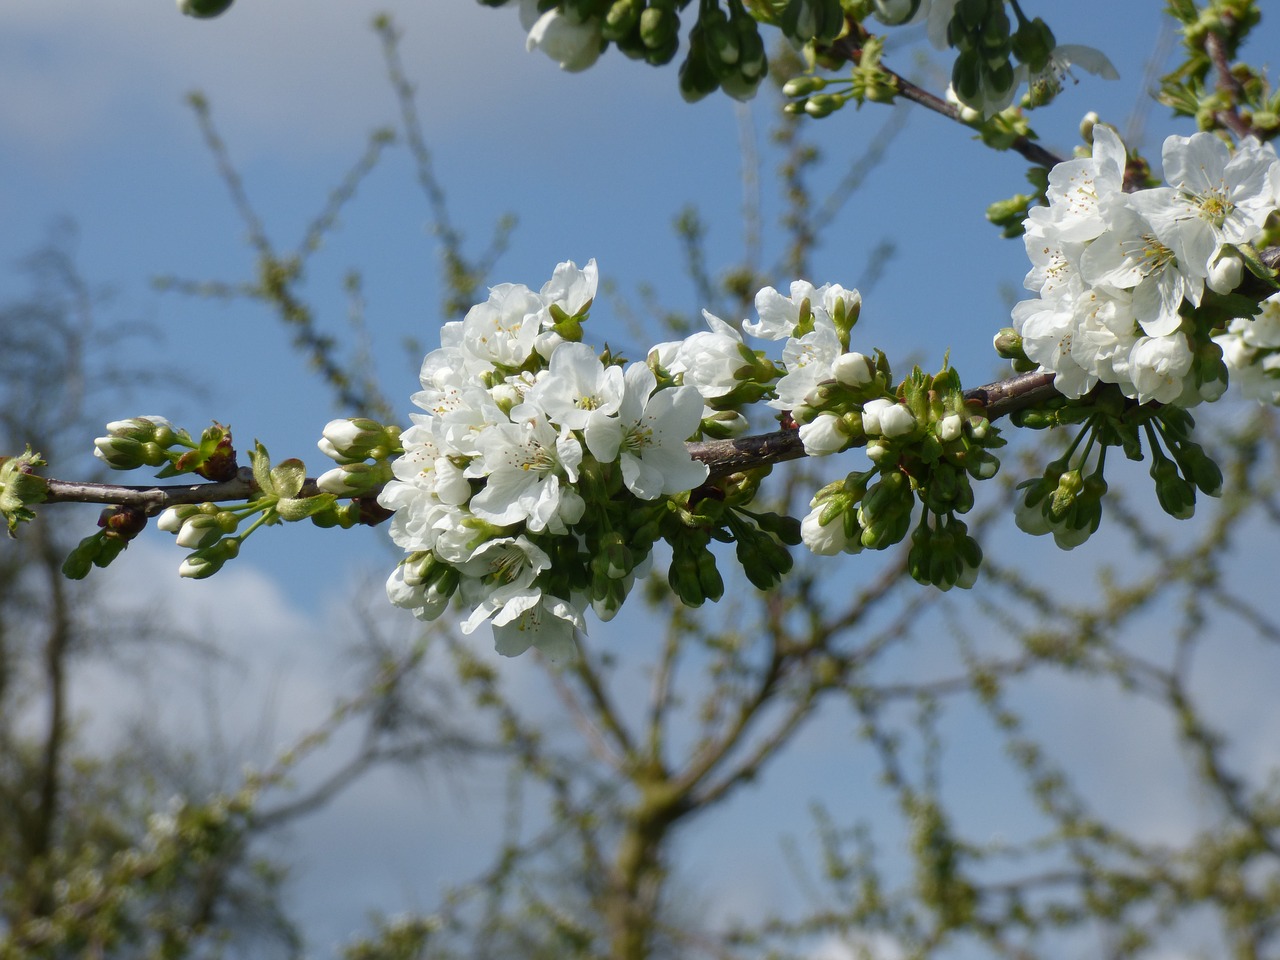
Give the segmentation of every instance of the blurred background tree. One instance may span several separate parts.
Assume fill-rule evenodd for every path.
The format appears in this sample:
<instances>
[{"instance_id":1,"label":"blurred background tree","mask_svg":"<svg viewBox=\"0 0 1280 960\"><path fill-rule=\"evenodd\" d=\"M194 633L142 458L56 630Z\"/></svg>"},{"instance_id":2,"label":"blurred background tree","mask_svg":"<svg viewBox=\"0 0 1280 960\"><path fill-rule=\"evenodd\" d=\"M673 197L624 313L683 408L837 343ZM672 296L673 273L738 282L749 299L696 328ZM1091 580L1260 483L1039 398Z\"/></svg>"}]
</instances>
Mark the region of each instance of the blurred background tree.
<instances>
[{"instance_id":1,"label":"blurred background tree","mask_svg":"<svg viewBox=\"0 0 1280 960\"><path fill-rule=\"evenodd\" d=\"M744 581L728 585L726 602L691 612L673 603L661 576L644 588L651 608L593 628L578 662L520 674L449 624L411 625L363 600L349 639L359 692L339 699L321 726L246 776L241 761L144 725L112 743L90 736L95 719L68 704L70 677L98 657L124 670L161 647L216 660L218 637L104 603L93 580L68 584L57 569L91 518L50 509L0 555L0 957L335 955L364 960L469 957L842 957L1275 956L1280 904L1280 798L1267 697L1279 633L1266 561L1278 516L1275 417L1243 405L1201 415L1203 432L1228 477L1225 495L1182 526L1117 490L1100 550L1031 566L1011 522L1011 485L1052 453L1053 440L1023 443L1006 457L1004 494L981 506L985 588L963 597L922 590L905 575L905 557L802 560L780 589L763 595ZM406 144L441 248L441 318L454 318L500 270L513 224L501 220L485 253L470 254L439 182L392 22L376 22L401 119L396 132L378 131L290 251L274 246L202 96L190 101L249 238L254 261L245 281L163 278L164 289L270 309L343 413L396 411L368 352L362 274L341 277L352 322L343 336L326 329L314 299L315 258L389 145ZM341 948L308 931L314 908L288 901L290 848L282 829L316 812L384 763L434 782L486 769L505 783L505 818L492 829L491 862L474 875L458 871L437 905L373 919L369 933ZM83 452L104 416L147 390L146 367L129 366L122 338L154 336L146 325L102 320L100 299L75 269L73 235L62 230L26 264L32 290L3 309L3 438L9 451L28 441L54 462L93 469ZM779 227L765 226L764 204L748 188L741 258L715 264L698 208L679 214L676 237L699 303L721 316L742 316L758 286L811 274L814 250L831 242L905 121L897 111L830 175L807 125L791 117L775 121ZM663 308L656 294L612 291L609 305L638 346L698 327L696 312ZM722 888L751 863L798 893L735 917ZM796 463L776 470L771 489L779 506L802 511L816 475ZM851 274L868 295L896 251L887 229ZM773 176L748 150L746 185Z\"/></svg>"}]
</instances>

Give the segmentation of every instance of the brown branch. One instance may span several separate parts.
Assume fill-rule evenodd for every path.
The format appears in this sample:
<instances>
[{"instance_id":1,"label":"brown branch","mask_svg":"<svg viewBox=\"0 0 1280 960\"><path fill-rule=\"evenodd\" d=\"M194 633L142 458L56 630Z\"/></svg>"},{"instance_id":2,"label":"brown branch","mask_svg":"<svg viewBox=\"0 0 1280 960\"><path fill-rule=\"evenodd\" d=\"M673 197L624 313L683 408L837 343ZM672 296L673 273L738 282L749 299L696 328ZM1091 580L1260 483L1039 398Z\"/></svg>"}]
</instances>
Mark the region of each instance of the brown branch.
<instances>
[{"instance_id":1,"label":"brown branch","mask_svg":"<svg viewBox=\"0 0 1280 960\"><path fill-rule=\"evenodd\" d=\"M963 118L960 108L924 89L895 71L880 64L879 69L894 80L899 95L908 100L962 125L972 128ZM1025 135L1019 137L1008 147L1032 163L1050 168L1064 160ZM832 43L826 50L856 64L861 58L860 41L851 34Z\"/></svg>"},{"instance_id":2,"label":"brown branch","mask_svg":"<svg viewBox=\"0 0 1280 960\"><path fill-rule=\"evenodd\" d=\"M1229 109L1214 111L1214 119L1229 130L1239 138L1244 138L1252 133L1251 125L1241 116L1238 105L1244 99L1245 93L1242 83L1232 72L1225 43L1221 34L1213 30L1208 30L1205 36L1205 50L1214 66L1217 77L1217 88L1230 98L1232 105ZM1222 18L1224 29L1231 29L1234 25L1234 18L1229 14L1223 13Z\"/></svg>"},{"instance_id":3,"label":"brown branch","mask_svg":"<svg viewBox=\"0 0 1280 960\"><path fill-rule=\"evenodd\" d=\"M110 504L134 507L151 516L170 506L211 502L246 501L262 493L249 468L241 467L235 478L226 481L183 484L122 485L81 481L71 481L47 478L48 491L44 503L66 502ZM307 478L297 496L301 498L311 497L321 493L314 478Z\"/></svg>"},{"instance_id":4,"label":"brown branch","mask_svg":"<svg viewBox=\"0 0 1280 960\"><path fill-rule=\"evenodd\" d=\"M73 502L123 505L140 509L149 516L175 505L248 500L262 493L248 468L241 468L235 478L227 481L163 485L121 485L47 478L46 503ZM772 433L734 439L692 442L687 445L690 455L710 467L712 480L747 469L794 460L805 455L798 433L795 429L785 429ZM991 420L1033 405L1055 395L1052 373L1030 373L991 383L965 392L966 399L980 404ZM308 478L297 496L303 498L321 494L314 478Z\"/></svg>"},{"instance_id":5,"label":"brown branch","mask_svg":"<svg viewBox=\"0 0 1280 960\"><path fill-rule=\"evenodd\" d=\"M48 479L47 503L76 502L125 505L141 509L150 516L172 505L246 500L261 493L248 468L241 468L236 478L227 481L166 485L120 485ZM796 429L785 429L776 432L726 440L696 441L687 445L691 457L709 466L712 481L744 470L798 459L806 455ZM991 421L1043 402L1057 395L1052 373L1032 371L964 391L965 400L979 405ZM1273 286L1248 274L1236 292L1261 300L1276 292ZM1273 270L1280 269L1280 245L1258 252L1263 263ZM309 497L320 493L313 478L308 478L298 496ZM365 497L372 504L374 492Z\"/></svg>"}]
</instances>

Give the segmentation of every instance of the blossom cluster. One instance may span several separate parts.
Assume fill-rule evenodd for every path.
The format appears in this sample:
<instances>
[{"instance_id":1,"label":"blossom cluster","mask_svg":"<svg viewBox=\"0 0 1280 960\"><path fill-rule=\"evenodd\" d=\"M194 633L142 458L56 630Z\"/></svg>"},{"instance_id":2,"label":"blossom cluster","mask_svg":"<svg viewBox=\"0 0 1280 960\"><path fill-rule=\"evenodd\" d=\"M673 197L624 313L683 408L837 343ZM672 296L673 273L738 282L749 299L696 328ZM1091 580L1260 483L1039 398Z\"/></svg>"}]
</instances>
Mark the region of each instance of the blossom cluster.
<instances>
[{"instance_id":1,"label":"blossom cluster","mask_svg":"<svg viewBox=\"0 0 1280 960\"><path fill-rule=\"evenodd\" d=\"M1039 297L1016 304L1012 315L1027 358L1055 374L1055 387L1067 397L1081 397L1100 382L1116 384L1127 398L1188 406L1220 396L1227 384L1222 346L1214 341L1216 314L1196 310L1210 294L1228 294L1239 285L1254 242L1262 236L1269 216L1280 206L1280 162L1271 146L1246 137L1233 153L1223 141L1209 133L1168 137L1163 146L1164 186L1125 192L1126 149L1112 129L1096 124L1091 156L1060 163L1048 174L1048 206L1033 208L1025 224L1025 243L1032 265L1024 284Z\"/></svg>"},{"instance_id":2,"label":"blossom cluster","mask_svg":"<svg viewBox=\"0 0 1280 960\"><path fill-rule=\"evenodd\" d=\"M972 585L982 553L954 514L966 512L974 501L968 480L992 477L998 464L986 448L1001 443L983 414L966 406L955 371L945 370L933 378L917 372L896 388L884 355L869 356L849 349L851 331L861 313L861 294L831 283L818 288L806 281L795 281L786 295L768 286L754 297L758 320L742 323L748 335L767 341L783 341L780 376L767 387L768 405L794 420L807 456L828 456L862 443L874 467L822 488L801 525L801 539L814 553L825 555L885 548L901 541L908 533L917 498L926 505L915 539L919 563L911 563L915 578L945 588ZM656 347L650 360L697 387L710 406L708 413L752 389L768 360L744 346L742 334L735 327L704 311L709 331ZM952 558L939 564L942 553Z\"/></svg>"},{"instance_id":3,"label":"blossom cluster","mask_svg":"<svg viewBox=\"0 0 1280 960\"><path fill-rule=\"evenodd\" d=\"M587 603L605 620L614 614L656 535L626 525L645 510L610 508L622 488L643 505L697 487L708 476L707 466L691 459L684 442L697 431L704 404L693 387L659 386L653 370L641 362L625 365L576 340L598 285L594 260L582 268L563 262L539 292L514 283L492 287L487 300L441 330L441 347L424 358L415 404L423 410L399 437L404 452L392 465L393 479L382 489L378 503L394 512L390 537L409 554L387 581L391 600L427 620L439 615L456 592L472 610L461 626L465 634L491 622L500 652L514 656L534 644L553 657L569 654Z\"/></svg>"},{"instance_id":4,"label":"blossom cluster","mask_svg":"<svg viewBox=\"0 0 1280 960\"><path fill-rule=\"evenodd\" d=\"M598 283L594 261L582 268L563 262L540 292L515 283L497 286L461 320L443 326L440 346L423 361L412 426L398 435L399 455L377 501L392 512L391 537L408 555L387 580L390 599L426 620L439 616L456 594L467 609L463 633L491 623L499 652L513 656L534 645L555 658L569 654L588 605L602 619L613 617L660 538L672 547L668 580L682 602L695 606L724 592L709 541L734 542L747 579L766 590L792 566L786 547L804 541L817 553L830 553L862 546L881 548L904 539L917 495L926 503L919 554L956 542L952 563L919 564L919 579L947 586L972 579L980 554L954 516L973 504L965 473L981 478L995 473L994 434L979 413L966 409L953 371L929 378L917 372L895 391L884 355L866 356L848 347L862 305L857 291L796 281L787 296L768 286L755 296L757 319L733 325L705 311L706 330L652 347L645 363L626 363L579 341ZM745 471L704 486L710 471L688 453L687 439L738 435L749 427L745 409L763 400L797 429L807 454L822 457L864 443L874 465L859 481L866 496L844 496L836 510L825 496L807 523L752 509L764 468ZM379 424L334 420L320 447L342 465L318 479L319 488L337 496L372 490L387 437ZM743 331L763 341L785 341L777 362L745 344Z\"/></svg>"}]
</instances>

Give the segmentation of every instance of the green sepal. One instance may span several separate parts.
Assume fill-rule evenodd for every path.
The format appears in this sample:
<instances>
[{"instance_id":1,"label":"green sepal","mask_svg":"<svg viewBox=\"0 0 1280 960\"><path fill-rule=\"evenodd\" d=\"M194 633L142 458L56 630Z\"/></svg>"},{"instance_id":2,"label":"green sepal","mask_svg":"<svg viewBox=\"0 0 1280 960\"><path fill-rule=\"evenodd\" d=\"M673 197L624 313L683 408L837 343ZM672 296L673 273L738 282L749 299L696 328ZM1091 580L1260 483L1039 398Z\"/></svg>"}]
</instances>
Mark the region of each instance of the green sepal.
<instances>
[{"instance_id":1,"label":"green sepal","mask_svg":"<svg viewBox=\"0 0 1280 960\"><path fill-rule=\"evenodd\" d=\"M255 445L250 454L251 466L254 480L263 496L270 497L280 497L271 468L269 453L259 441L255 441Z\"/></svg>"},{"instance_id":2,"label":"green sepal","mask_svg":"<svg viewBox=\"0 0 1280 960\"><path fill-rule=\"evenodd\" d=\"M1252 244L1248 243L1234 244L1234 246L1245 266L1253 275L1264 281L1274 289L1280 289L1280 283L1277 279L1276 272L1266 265L1261 259L1257 251Z\"/></svg>"}]
</instances>

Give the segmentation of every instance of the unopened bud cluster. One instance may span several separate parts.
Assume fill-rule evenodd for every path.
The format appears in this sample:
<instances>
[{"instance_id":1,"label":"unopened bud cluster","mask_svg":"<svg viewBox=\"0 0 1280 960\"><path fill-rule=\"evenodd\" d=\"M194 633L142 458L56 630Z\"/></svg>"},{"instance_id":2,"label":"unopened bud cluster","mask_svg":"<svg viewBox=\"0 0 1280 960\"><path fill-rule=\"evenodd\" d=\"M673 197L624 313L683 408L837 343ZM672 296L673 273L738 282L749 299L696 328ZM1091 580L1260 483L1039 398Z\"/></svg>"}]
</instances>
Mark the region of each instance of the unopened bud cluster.
<instances>
[{"instance_id":1,"label":"unopened bud cluster","mask_svg":"<svg viewBox=\"0 0 1280 960\"><path fill-rule=\"evenodd\" d=\"M1115 387L1108 385L1095 390L1087 400L1059 400L1013 415L1016 425L1038 429L1080 423L1084 424L1066 452L1046 466L1043 476L1020 483L1015 518L1020 530L1035 535L1050 533L1059 547L1068 550L1087 540L1099 528L1107 486L1104 475L1108 449L1119 446L1128 459L1141 460L1145 446L1153 457L1150 472L1161 508L1175 518L1186 519L1194 514L1197 492L1214 497L1220 496L1223 478L1219 467L1190 436L1195 423L1188 411L1176 406L1138 405L1123 397Z\"/></svg>"},{"instance_id":2,"label":"unopened bud cluster","mask_svg":"<svg viewBox=\"0 0 1280 960\"><path fill-rule=\"evenodd\" d=\"M990 451L1004 443L980 409L965 402L958 375L949 367L930 377L917 368L895 391L886 395L890 378L887 360L879 353L875 364L859 356L857 370L866 377L854 386L838 379L821 387L814 399L823 412L801 411L808 423L800 428L818 434L823 444L812 453L834 452L860 440L874 468L856 472L819 490L802 525L803 540L816 553L827 555L884 549L902 541L911 529L917 499L923 508L912 533L908 567L914 579L946 590L954 586L969 587L974 583L983 554L957 515L967 513L975 503L971 481L994 477L999 463Z\"/></svg>"},{"instance_id":3,"label":"unopened bud cluster","mask_svg":"<svg viewBox=\"0 0 1280 960\"><path fill-rule=\"evenodd\" d=\"M166 418L159 416L142 416L107 424L107 435L94 439L95 456L115 470L129 470L144 467L161 468L158 477L165 478L185 473L194 473L206 479L215 481L231 479L238 470L230 430L223 425L215 423L203 431L199 441L195 441L187 431L175 429Z\"/></svg>"}]
</instances>

